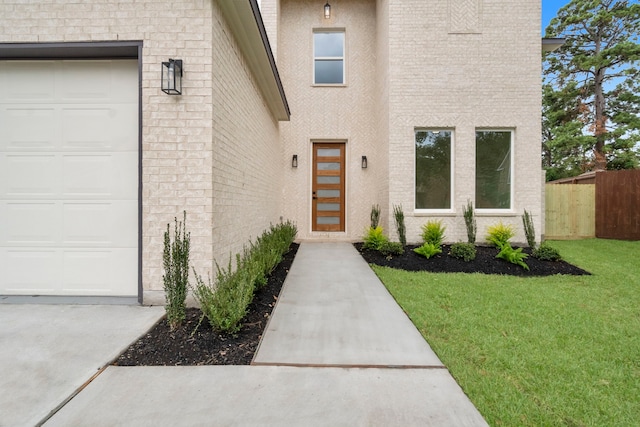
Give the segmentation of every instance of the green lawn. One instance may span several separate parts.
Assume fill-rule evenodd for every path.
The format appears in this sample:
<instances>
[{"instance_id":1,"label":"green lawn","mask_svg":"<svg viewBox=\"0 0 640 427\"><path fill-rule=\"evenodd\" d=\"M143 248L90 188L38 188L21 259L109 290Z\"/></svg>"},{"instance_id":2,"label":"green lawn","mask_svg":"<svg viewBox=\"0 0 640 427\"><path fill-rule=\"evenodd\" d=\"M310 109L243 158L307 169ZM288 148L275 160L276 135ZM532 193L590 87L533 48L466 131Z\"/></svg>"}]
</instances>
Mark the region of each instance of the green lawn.
<instances>
[{"instance_id":1,"label":"green lawn","mask_svg":"<svg viewBox=\"0 0 640 427\"><path fill-rule=\"evenodd\" d=\"M593 276L559 276L532 278L475 274L414 273L373 266L375 271L489 423L494 426L634 426L640 424L640 243L593 239L580 241L551 241L565 259L591 272Z\"/></svg>"}]
</instances>

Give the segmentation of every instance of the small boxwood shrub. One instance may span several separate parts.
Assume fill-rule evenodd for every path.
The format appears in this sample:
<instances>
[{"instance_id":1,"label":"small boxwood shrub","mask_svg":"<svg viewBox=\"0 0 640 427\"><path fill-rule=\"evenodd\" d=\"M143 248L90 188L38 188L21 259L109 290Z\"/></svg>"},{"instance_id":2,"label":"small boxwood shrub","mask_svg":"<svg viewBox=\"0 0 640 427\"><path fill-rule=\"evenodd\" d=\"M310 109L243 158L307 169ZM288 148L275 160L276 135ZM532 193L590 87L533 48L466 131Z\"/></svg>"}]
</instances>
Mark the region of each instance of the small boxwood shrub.
<instances>
[{"instance_id":1,"label":"small boxwood shrub","mask_svg":"<svg viewBox=\"0 0 640 427\"><path fill-rule=\"evenodd\" d=\"M404 253L404 246L399 242L394 242L388 241L383 243L379 249L382 254L386 256L396 255L400 255Z\"/></svg>"},{"instance_id":2,"label":"small boxwood shrub","mask_svg":"<svg viewBox=\"0 0 640 427\"><path fill-rule=\"evenodd\" d=\"M539 247L532 251L532 256L540 260L547 261L558 261L562 259L557 249L552 247L545 242L543 242Z\"/></svg>"},{"instance_id":3,"label":"small boxwood shrub","mask_svg":"<svg viewBox=\"0 0 640 427\"><path fill-rule=\"evenodd\" d=\"M475 245L471 243L464 243L460 242L454 244L451 246L449 254L454 257L459 259L463 259L464 261L469 262L475 259L477 253Z\"/></svg>"}]
</instances>

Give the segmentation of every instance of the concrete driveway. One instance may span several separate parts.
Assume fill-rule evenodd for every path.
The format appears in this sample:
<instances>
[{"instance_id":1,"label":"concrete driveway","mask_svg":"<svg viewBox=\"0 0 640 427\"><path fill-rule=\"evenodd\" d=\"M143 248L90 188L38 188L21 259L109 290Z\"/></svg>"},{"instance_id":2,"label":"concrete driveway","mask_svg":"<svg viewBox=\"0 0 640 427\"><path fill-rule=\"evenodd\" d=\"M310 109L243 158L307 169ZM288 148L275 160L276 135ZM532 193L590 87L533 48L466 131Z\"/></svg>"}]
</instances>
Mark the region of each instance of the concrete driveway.
<instances>
[{"instance_id":1,"label":"concrete driveway","mask_svg":"<svg viewBox=\"0 0 640 427\"><path fill-rule=\"evenodd\" d=\"M154 325L164 314L164 307L152 307L109 305L26 305L0 304L0 427L36 426L67 400L122 352L129 345Z\"/></svg>"}]
</instances>

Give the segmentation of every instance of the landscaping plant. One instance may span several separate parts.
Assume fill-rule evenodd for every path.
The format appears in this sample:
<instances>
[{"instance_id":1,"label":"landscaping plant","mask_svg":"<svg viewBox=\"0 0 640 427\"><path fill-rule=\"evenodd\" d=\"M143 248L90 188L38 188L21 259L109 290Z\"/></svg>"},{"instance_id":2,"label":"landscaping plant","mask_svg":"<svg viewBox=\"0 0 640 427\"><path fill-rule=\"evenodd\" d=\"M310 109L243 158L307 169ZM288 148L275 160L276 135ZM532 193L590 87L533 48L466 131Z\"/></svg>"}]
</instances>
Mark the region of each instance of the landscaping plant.
<instances>
[{"instance_id":1,"label":"landscaping plant","mask_svg":"<svg viewBox=\"0 0 640 427\"><path fill-rule=\"evenodd\" d=\"M475 244L477 231L477 226L476 221L474 215L473 203L470 201L468 201L467 205L462 207L463 211L463 215L465 222L467 233L468 243Z\"/></svg>"},{"instance_id":2,"label":"landscaping plant","mask_svg":"<svg viewBox=\"0 0 640 427\"><path fill-rule=\"evenodd\" d=\"M434 245L439 248L441 245L444 239L446 227L442 225L442 222L438 220L431 220L422 226L422 232L421 237L425 243L430 243Z\"/></svg>"},{"instance_id":3,"label":"landscaping plant","mask_svg":"<svg viewBox=\"0 0 640 427\"><path fill-rule=\"evenodd\" d=\"M475 245L471 243L467 243L459 242L460 243L455 243L451 246L449 254L455 258L462 259L467 262L474 260L476 257L476 253L477 253Z\"/></svg>"},{"instance_id":4,"label":"landscaping plant","mask_svg":"<svg viewBox=\"0 0 640 427\"><path fill-rule=\"evenodd\" d=\"M540 260L547 261L560 261L561 257L558 250L545 242L544 241L541 245L532 251L532 256Z\"/></svg>"},{"instance_id":5,"label":"landscaping plant","mask_svg":"<svg viewBox=\"0 0 640 427\"><path fill-rule=\"evenodd\" d=\"M237 332L241 327L241 322L247 312L248 306L252 301L255 290L266 283L266 277L281 260L283 255L287 252L297 233L297 228L292 222L288 221L271 227L260 236L249 248L245 247L242 254L236 254L236 264L234 270L231 258L227 268L222 268L216 263L217 272L214 284L209 278L206 284L201 276L193 269L196 280L196 285L193 291L195 297L199 303L203 314L208 320L212 327L223 332Z\"/></svg>"},{"instance_id":6,"label":"landscaping plant","mask_svg":"<svg viewBox=\"0 0 640 427\"><path fill-rule=\"evenodd\" d=\"M414 253L415 252L427 258L428 259L437 254L442 253L442 250L439 245L433 244L435 243L426 242L421 246L419 247L414 249Z\"/></svg>"},{"instance_id":7,"label":"landscaping plant","mask_svg":"<svg viewBox=\"0 0 640 427\"><path fill-rule=\"evenodd\" d=\"M500 246L500 251L496 257L503 259L513 264L519 265L526 270L530 270L528 266L523 260L529 256L527 254L522 252L522 248L513 249L509 243L505 243Z\"/></svg>"},{"instance_id":8,"label":"landscaping plant","mask_svg":"<svg viewBox=\"0 0 640 427\"><path fill-rule=\"evenodd\" d=\"M363 238L363 248L368 249L376 250L380 250L381 247L388 242L388 238L384 234L383 229L380 225L376 227L369 227Z\"/></svg>"},{"instance_id":9,"label":"landscaping plant","mask_svg":"<svg viewBox=\"0 0 640 427\"><path fill-rule=\"evenodd\" d=\"M371 221L371 228L377 228L379 224L380 216L380 208L378 204L376 204L372 206L370 217Z\"/></svg>"},{"instance_id":10,"label":"landscaping plant","mask_svg":"<svg viewBox=\"0 0 640 427\"><path fill-rule=\"evenodd\" d=\"M167 322L172 330L176 329L184 321L186 314L186 299L188 287L189 266L190 234L186 232L186 211L183 211L183 221L179 222L174 217L174 225L173 242L171 238L170 224L167 224L167 229L164 235L164 241L163 262L164 270L163 281L166 303L165 307L167 318Z\"/></svg>"},{"instance_id":11,"label":"landscaping plant","mask_svg":"<svg viewBox=\"0 0 640 427\"><path fill-rule=\"evenodd\" d=\"M393 205L393 210L395 222L399 240L402 246L406 246L406 229L404 221L404 215L402 205Z\"/></svg>"},{"instance_id":12,"label":"landscaping plant","mask_svg":"<svg viewBox=\"0 0 640 427\"><path fill-rule=\"evenodd\" d=\"M499 248L500 248L509 242L510 239L514 237L515 233L512 225L504 225L501 220L500 222L487 228L487 235L486 239L494 245Z\"/></svg>"},{"instance_id":13,"label":"landscaping plant","mask_svg":"<svg viewBox=\"0 0 640 427\"><path fill-rule=\"evenodd\" d=\"M396 242L386 241L378 249L380 253L386 256L399 255L404 254L404 246L400 242Z\"/></svg>"},{"instance_id":14,"label":"landscaping plant","mask_svg":"<svg viewBox=\"0 0 640 427\"><path fill-rule=\"evenodd\" d=\"M531 214L525 209L522 217L525 234L527 241L528 245L532 250L536 248L535 234L535 230Z\"/></svg>"}]
</instances>

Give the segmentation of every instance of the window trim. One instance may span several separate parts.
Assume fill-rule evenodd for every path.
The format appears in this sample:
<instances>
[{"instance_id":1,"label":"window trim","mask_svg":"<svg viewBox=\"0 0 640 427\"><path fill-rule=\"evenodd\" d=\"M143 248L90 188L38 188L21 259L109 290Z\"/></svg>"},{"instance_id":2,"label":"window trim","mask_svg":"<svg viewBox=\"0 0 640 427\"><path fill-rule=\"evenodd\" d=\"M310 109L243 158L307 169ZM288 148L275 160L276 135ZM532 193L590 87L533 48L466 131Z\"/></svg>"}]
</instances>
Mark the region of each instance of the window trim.
<instances>
[{"instance_id":1,"label":"window trim","mask_svg":"<svg viewBox=\"0 0 640 427\"><path fill-rule=\"evenodd\" d=\"M515 144L515 128L475 128L474 133L474 211L480 215L493 214L499 214L514 213L514 197L515 193L514 176L515 154L514 150ZM510 168L509 179L510 191L509 208L477 208L477 194L475 190L477 186L477 132L510 132Z\"/></svg>"},{"instance_id":2,"label":"window trim","mask_svg":"<svg viewBox=\"0 0 640 427\"><path fill-rule=\"evenodd\" d=\"M347 55L346 48L347 44L346 39L346 32L344 28L317 28L312 30L312 86L317 87L346 87L347 71L347 61L346 59ZM341 33L343 36L342 57L316 57L315 48L315 35L320 33ZM316 83L316 60L322 60L327 61L332 60L336 61L341 60L343 64L342 69L342 83Z\"/></svg>"},{"instance_id":3,"label":"window trim","mask_svg":"<svg viewBox=\"0 0 640 427\"><path fill-rule=\"evenodd\" d=\"M436 127L415 127L413 133L413 174L412 178L413 182L413 212L417 214L455 214L456 212L454 200L455 202L455 128L450 128L444 127L440 128ZM439 132L445 131L447 132L451 132L450 160L450 208L438 208L434 209L420 208L416 208L416 192L417 188L416 179L417 169L416 146L416 132L426 132L424 131Z\"/></svg>"}]
</instances>

